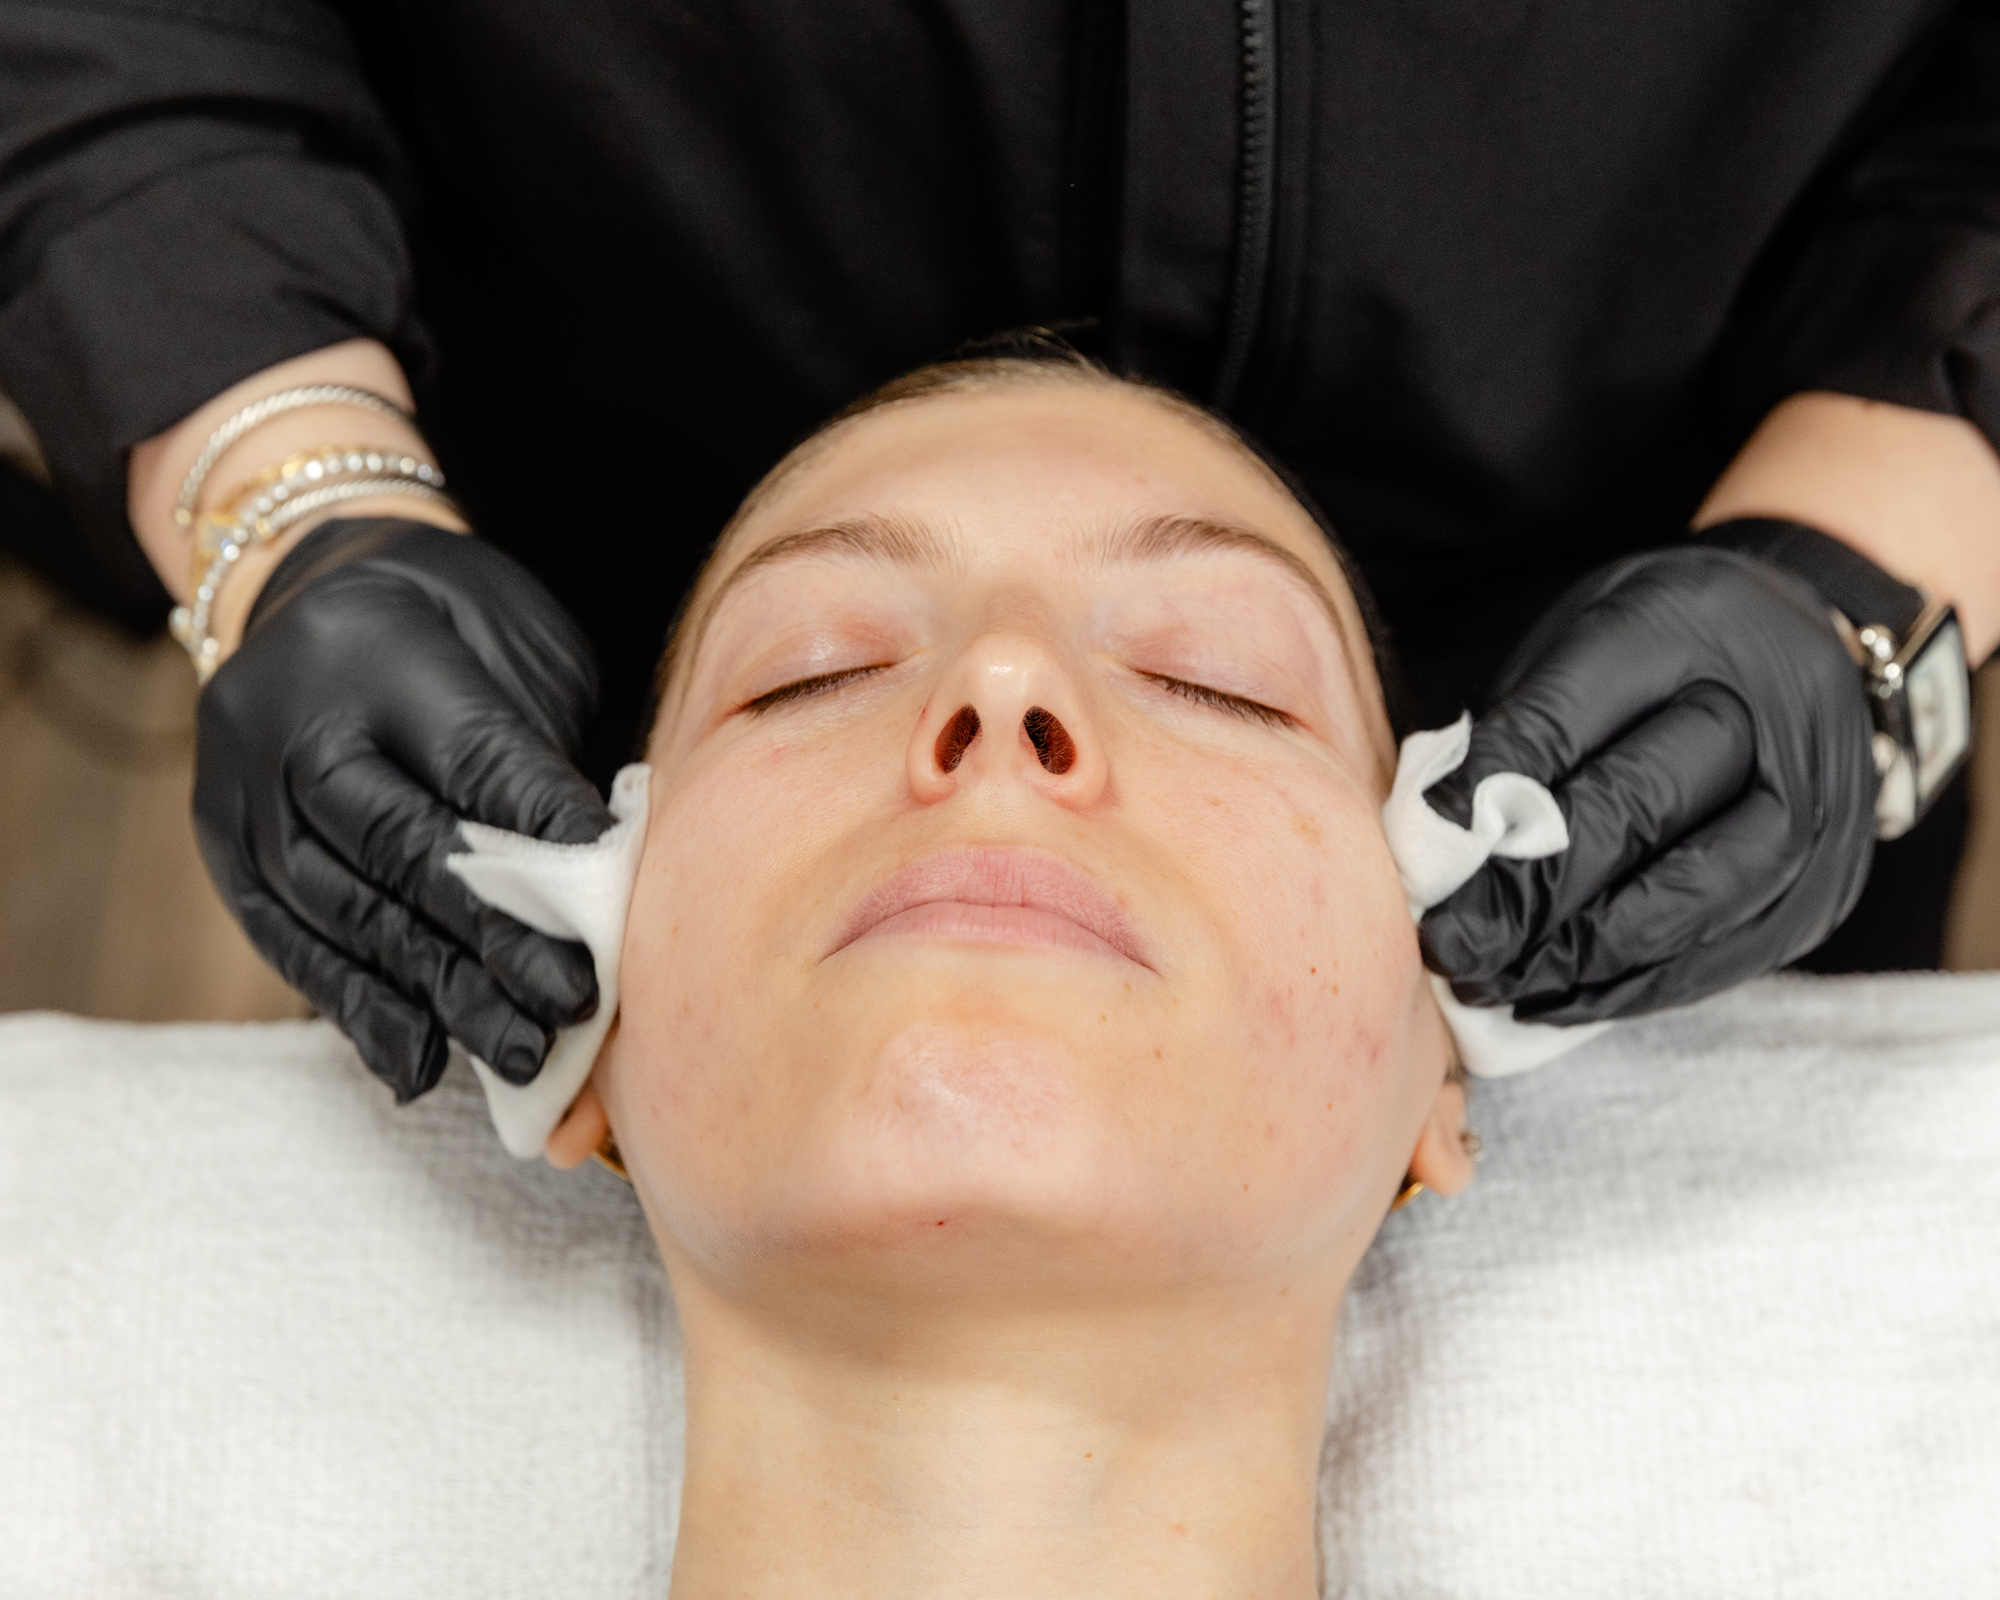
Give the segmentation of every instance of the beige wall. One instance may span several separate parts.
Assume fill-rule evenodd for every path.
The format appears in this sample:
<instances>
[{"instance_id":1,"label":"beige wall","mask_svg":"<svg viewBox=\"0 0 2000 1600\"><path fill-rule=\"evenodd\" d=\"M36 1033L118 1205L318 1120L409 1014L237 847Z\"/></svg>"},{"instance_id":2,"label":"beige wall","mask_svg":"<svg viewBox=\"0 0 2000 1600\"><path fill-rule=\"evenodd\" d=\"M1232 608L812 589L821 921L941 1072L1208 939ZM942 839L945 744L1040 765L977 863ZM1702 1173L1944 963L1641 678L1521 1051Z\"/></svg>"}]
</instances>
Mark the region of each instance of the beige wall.
<instances>
[{"instance_id":1,"label":"beige wall","mask_svg":"<svg viewBox=\"0 0 2000 1600\"><path fill-rule=\"evenodd\" d=\"M185 656L165 638L137 647L114 630L65 614L48 591L0 565L0 1011L48 1008L130 1020L269 1019L305 1015L305 1005L256 956L207 883L189 823L194 682Z\"/></svg>"}]
</instances>

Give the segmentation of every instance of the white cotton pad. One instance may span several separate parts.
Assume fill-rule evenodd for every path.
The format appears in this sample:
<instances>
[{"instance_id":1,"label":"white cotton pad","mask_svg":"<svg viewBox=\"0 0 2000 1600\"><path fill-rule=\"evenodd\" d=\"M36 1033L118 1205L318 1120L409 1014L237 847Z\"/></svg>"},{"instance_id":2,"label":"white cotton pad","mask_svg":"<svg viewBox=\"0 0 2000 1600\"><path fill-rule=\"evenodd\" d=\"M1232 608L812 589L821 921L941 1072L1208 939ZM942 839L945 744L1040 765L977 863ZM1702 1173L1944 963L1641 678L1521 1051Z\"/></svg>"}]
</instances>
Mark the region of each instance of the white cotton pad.
<instances>
[{"instance_id":1,"label":"white cotton pad","mask_svg":"<svg viewBox=\"0 0 2000 1600\"><path fill-rule=\"evenodd\" d=\"M586 1081L618 1006L620 961L628 906L646 834L650 768L636 763L617 774L608 803L616 823L594 842L578 845L554 844L473 822L460 824L470 853L450 856L446 864L480 899L544 934L583 942L592 954L600 998L596 1012L584 1022L560 1031L538 1076L525 1086L509 1085L476 1057L471 1058L502 1144L515 1157L537 1157Z\"/></svg>"},{"instance_id":2,"label":"white cotton pad","mask_svg":"<svg viewBox=\"0 0 2000 1600\"><path fill-rule=\"evenodd\" d=\"M1493 855L1533 860L1566 850L1569 840L1561 810L1546 786L1520 773L1489 774L1474 790L1471 827L1461 827L1438 814L1422 798L1429 787L1458 768L1468 754L1472 722L1468 713L1449 727L1411 734L1403 741L1391 794L1382 811L1385 831L1415 918L1459 888ZM1550 1061L1605 1031L1608 1022L1561 1027L1517 1019L1510 1007L1476 1008L1457 1001L1446 980L1433 976L1433 986L1464 1063L1471 1073L1489 1078L1510 1075Z\"/></svg>"}]
</instances>

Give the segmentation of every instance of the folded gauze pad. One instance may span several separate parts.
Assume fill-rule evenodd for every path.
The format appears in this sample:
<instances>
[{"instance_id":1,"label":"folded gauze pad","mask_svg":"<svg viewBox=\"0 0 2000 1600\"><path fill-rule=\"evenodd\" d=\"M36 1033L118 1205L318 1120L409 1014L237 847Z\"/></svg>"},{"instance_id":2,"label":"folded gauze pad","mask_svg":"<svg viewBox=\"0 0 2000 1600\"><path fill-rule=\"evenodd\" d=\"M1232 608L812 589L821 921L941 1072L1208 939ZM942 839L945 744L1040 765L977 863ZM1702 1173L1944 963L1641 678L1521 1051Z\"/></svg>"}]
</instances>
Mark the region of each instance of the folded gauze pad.
<instances>
[{"instance_id":1,"label":"folded gauze pad","mask_svg":"<svg viewBox=\"0 0 2000 1600\"><path fill-rule=\"evenodd\" d=\"M629 901L645 839L650 768L636 763L617 774L608 802L615 824L594 842L580 845L554 844L473 822L460 823L470 853L450 856L446 863L480 899L546 935L585 943L593 958L599 996L597 1011L585 1021L559 1032L539 1075L525 1086L509 1085L475 1056L472 1061L501 1141L511 1154L523 1158L541 1155L551 1134L586 1081L618 1006L620 960Z\"/></svg>"},{"instance_id":2,"label":"folded gauze pad","mask_svg":"<svg viewBox=\"0 0 2000 1600\"><path fill-rule=\"evenodd\" d=\"M1388 842L1416 918L1460 888L1492 855L1535 860L1568 848L1567 828L1556 800L1542 783L1518 773L1496 773L1484 778L1474 790L1471 827L1464 829L1435 812L1423 798L1426 789L1461 766L1468 753L1472 722L1468 713L1449 727L1411 734L1402 743L1396 776L1382 815ZM1475 1075L1497 1077L1523 1071L1558 1057L1602 1032L1609 1023L1556 1026L1515 1019L1511 1007L1471 1007L1457 1000L1446 980L1433 976L1433 986L1466 1068Z\"/></svg>"}]
</instances>

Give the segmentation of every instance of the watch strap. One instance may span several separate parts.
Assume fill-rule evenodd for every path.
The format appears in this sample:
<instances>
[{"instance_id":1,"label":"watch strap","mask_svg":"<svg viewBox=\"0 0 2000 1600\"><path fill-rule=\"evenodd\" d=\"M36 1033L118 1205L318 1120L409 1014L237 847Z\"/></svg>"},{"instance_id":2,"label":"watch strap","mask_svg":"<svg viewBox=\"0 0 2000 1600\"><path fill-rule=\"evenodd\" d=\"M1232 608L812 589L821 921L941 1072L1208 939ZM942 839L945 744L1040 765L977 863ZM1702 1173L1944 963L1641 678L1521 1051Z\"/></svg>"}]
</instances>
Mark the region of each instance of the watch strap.
<instances>
[{"instance_id":1,"label":"watch strap","mask_svg":"<svg viewBox=\"0 0 2000 1600\"><path fill-rule=\"evenodd\" d=\"M1806 525L1778 518L1737 518L1701 530L1700 541L1765 560L1807 580L1857 628L1872 625L1888 628L1900 642L1907 637L1927 604L1921 590L1899 581L1846 543Z\"/></svg>"}]
</instances>

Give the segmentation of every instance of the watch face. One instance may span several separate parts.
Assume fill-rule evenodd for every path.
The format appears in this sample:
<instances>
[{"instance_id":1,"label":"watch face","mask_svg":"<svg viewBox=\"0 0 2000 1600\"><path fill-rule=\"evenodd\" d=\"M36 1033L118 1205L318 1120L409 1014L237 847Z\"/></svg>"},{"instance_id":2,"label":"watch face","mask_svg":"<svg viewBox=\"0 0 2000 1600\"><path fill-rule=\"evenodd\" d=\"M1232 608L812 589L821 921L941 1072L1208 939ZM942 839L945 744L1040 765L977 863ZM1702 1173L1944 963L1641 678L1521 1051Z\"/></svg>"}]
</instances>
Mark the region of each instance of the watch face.
<instances>
[{"instance_id":1,"label":"watch face","mask_svg":"<svg viewBox=\"0 0 2000 1600\"><path fill-rule=\"evenodd\" d=\"M1921 809L1953 774L1969 746L1971 726L1970 685L1964 658L1962 638L1955 618L1947 616L1904 671L1911 743L1914 748L1916 800Z\"/></svg>"}]
</instances>

